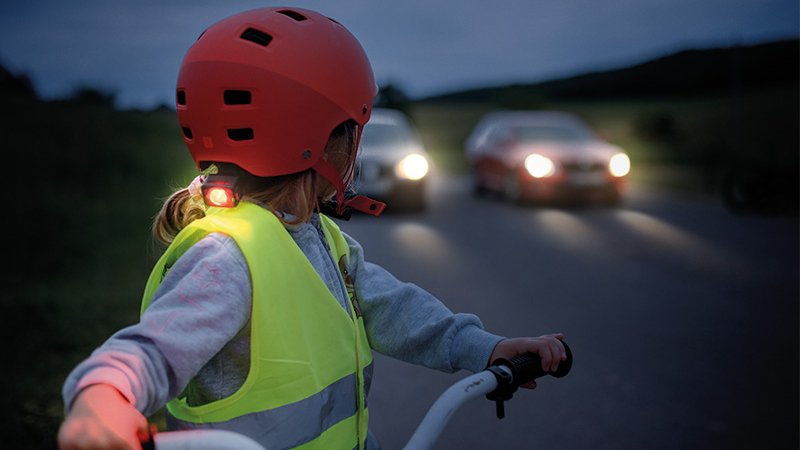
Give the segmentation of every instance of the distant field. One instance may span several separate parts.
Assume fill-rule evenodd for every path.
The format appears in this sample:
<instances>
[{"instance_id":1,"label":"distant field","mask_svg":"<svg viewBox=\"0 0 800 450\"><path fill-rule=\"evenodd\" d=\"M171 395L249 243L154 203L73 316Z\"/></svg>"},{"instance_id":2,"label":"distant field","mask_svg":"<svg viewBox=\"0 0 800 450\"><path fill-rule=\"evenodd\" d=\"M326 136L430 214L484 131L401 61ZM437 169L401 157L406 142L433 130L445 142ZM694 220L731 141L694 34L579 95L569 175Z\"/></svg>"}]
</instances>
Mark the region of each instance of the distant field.
<instances>
[{"instance_id":1,"label":"distant field","mask_svg":"<svg viewBox=\"0 0 800 450\"><path fill-rule=\"evenodd\" d=\"M515 102L516 109L551 109L572 112L588 121L601 136L625 149L631 156L634 166L633 179L638 182L670 183L669 178L637 179L636 166L647 167L646 173L654 173L656 167L667 166L670 173L685 172L690 175L677 183L683 183L688 179L713 178L720 169L737 158L765 159L780 164L797 164L798 146L798 88L794 86L738 93L734 95L667 99L638 99L548 102L533 98L526 104L524 99ZM463 145L468 135L481 116L497 108L493 105L461 103L416 103L409 109L436 164L448 171L461 172L466 171L466 162L463 157ZM679 186L683 188L705 189L705 186Z\"/></svg>"}]
</instances>

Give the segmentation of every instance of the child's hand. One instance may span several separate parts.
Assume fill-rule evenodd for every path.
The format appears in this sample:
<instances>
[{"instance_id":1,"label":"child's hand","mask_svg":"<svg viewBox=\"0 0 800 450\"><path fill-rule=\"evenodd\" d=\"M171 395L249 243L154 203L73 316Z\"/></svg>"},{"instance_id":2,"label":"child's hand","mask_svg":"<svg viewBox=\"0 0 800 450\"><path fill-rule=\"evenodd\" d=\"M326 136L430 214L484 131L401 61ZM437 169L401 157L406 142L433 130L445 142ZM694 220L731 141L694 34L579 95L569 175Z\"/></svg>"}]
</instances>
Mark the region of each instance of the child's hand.
<instances>
[{"instance_id":1,"label":"child's hand","mask_svg":"<svg viewBox=\"0 0 800 450\"><path fill-rule=\"evenodd\" d=\"M125 450L141 450L140 438L146 436L148 424L147 419L114 388L108 385L98 384L87 388L79 394L58 433L58 445L61 450L114 449Z\"/></svg>"},{"instance_id":2,"label":"child's hand","mask_svg":"<svg viewBox=\"0 0 800 450\"><path fill-rule=\"evenodd\" d=\"M557 371L559 363L567 359L566 351L562 342L564 335L560 333L535 337L513 338L500 341L492 352L489 363L501 358L509 359L527 353L535 353L540 356L543 370L547 372L553 372ZM521 386L525 388L534 389L536 386L535 380Z\"/></svg>"}]
</instances>

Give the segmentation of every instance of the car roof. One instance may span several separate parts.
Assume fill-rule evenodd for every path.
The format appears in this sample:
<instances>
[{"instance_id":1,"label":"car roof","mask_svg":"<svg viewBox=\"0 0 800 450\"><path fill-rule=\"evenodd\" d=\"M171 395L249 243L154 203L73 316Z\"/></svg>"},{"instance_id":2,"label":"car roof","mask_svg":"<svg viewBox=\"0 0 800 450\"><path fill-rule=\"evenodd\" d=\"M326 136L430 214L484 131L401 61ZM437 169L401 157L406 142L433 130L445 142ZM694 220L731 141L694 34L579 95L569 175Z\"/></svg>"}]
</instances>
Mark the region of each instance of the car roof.
<instances>
[{"instance_id":1,"label":"car roof","mask_svg":"<svg viewBox=\"0 0 800 450\"><path fill-rule=\"evenodd\" d=\"M536 123L544 124L548 123L555 124L576 124L585 125L581 119L574 115L569 113L558 111L532 110L534 111L498 111L487 114L485 117L486 122L494 124L499 123L517 124Z\"/></svg>"},{"instance_id":2,"label":"car roof","mask_svg":"<svg viewBox=\"0 0 800 450\"><path fill-rule=\"evenodd\" d=\"M402 111L393 109L383 108L373 108L371 116L368 124L372 123L391 124L402 124L404 125L408 123L407 117Z\"/></svg>"}]
</instances>

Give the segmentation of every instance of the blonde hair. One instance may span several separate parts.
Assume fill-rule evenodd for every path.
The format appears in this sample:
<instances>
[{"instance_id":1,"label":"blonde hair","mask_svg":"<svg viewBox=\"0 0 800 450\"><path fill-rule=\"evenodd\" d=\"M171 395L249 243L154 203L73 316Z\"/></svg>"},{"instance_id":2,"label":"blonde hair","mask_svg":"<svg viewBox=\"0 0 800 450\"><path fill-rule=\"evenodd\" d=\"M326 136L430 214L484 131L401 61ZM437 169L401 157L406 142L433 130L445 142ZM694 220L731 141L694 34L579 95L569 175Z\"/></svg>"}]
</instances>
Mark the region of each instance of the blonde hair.
<instances>
[{"instance_id":1,"label":"blonde hair","mask_svg":"<svg viewBox=\"0 0 800 450\"><path fill-rule=\"evenodd\" d=\"M336 188L310 168L302 172L274 177L255 177L243 171L239 179L238 189L241 195L241 201L247 201L259 204L272 211L284 223L295 224L307 221L314 212L319 210L321 201L329 201L336 193ZM154 238L161 243L170 244L178 233L191 222L205 216L206 206L201 199L193 198L186 187L175 192L166 199L154 221L152 228ZM326 145L323 157L336 167L344 179L350 178L356 151L358 125L353 121L347 121L336 127L332 132ZM288 220L281 213L288 213L296 218Z\"/></svg>"}]
</instances>

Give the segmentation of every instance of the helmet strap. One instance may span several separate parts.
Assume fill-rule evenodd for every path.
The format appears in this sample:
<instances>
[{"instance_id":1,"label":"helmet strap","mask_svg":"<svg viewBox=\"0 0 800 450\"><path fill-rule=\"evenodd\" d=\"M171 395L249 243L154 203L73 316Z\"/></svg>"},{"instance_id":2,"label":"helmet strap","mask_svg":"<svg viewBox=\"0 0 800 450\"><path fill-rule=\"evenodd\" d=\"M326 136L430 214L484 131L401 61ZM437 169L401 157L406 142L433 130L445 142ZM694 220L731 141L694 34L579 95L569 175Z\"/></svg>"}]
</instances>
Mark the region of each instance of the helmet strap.
<instances>
[{"instance_id":1,"label":"helmet strap","mask_svg":"<svg viewBox=\"0 0 800 450\"><path fill-rule=\"evenodd\" d=\"M320 158L311 168L330 183L335 188L336 194L336 214L342 217L346 217L346 211L348 208L377 217L382 213L386 206L385 203L380 202L361 195L358 195L351 198L345 198L345 184L337 170L329 163L324 158Z\"/></svg>"}]
</instances>

